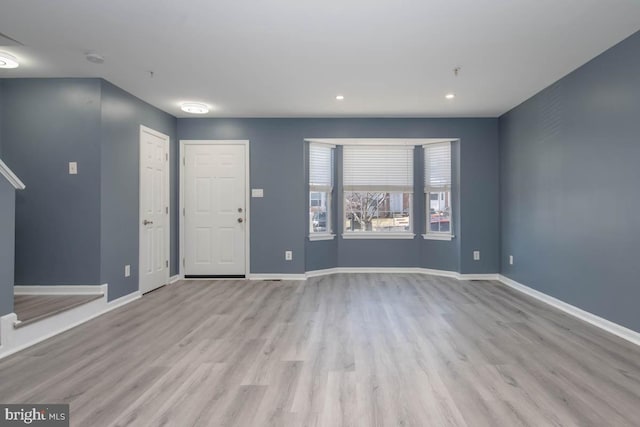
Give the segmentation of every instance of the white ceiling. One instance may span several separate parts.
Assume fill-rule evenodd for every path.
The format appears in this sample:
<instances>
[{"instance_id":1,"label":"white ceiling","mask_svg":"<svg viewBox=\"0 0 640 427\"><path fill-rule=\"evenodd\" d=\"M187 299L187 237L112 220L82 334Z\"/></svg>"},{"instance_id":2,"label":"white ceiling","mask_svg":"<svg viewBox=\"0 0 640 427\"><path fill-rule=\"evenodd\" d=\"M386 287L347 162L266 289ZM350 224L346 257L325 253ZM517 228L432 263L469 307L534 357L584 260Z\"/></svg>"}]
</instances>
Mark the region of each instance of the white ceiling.
<instances>
[{"instance_id":1,"label":"white ceiling","mask_svg":"<svg viewBox=\"0 0 640 427\"><path fill-rule=\"evenodd\" d=\"M16 70L0 70L0 77L102 77L163 110L179 117L189 116L178 109L181 101L202 101L214 106L208 117L392 117L396 116L431 117L498 116L636 31L640 30L640 2L636 0L177 0L0 0L0 32L25 45L0 48L17 56L23 65ZM83 55L91 51L103 55L107 61L101 65L89 63ZM443 97L449 91L458 95L452 102ZM455 66L463 67L457 79L452 71ZM336 94L344 94L345 101L335 101Z\"/></svg>"}]
</instances>

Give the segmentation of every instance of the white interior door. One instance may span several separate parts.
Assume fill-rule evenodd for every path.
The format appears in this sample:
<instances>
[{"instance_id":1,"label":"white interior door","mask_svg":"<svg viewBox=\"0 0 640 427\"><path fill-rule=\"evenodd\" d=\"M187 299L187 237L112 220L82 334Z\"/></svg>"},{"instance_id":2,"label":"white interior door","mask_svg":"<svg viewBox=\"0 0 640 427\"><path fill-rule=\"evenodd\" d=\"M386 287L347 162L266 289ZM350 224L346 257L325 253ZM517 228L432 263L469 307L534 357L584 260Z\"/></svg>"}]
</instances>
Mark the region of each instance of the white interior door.
<instances>
[{"instance_id":1,"label":"white interior door","mask_svg":"<svg viewBox=\"0 0 640 427\"><path fill-rule=\"evenodd\" d=\"M168 159L169 137L141 126L140 139L140 253L139 285L141 293L148 292L167 283L169 279L169 165Z\"/></svg>"},{"instance_id":2,"label":"white interior door","mask_svg":"<svg viewBox=\"0 0 640 427\"><path fill-rule=\"evenodd\" d=\"M184 191L184 276L245 276L246 200L246 146L241 144L184 144L184 176L183 181Z\"/></svg>"}]
</instances>

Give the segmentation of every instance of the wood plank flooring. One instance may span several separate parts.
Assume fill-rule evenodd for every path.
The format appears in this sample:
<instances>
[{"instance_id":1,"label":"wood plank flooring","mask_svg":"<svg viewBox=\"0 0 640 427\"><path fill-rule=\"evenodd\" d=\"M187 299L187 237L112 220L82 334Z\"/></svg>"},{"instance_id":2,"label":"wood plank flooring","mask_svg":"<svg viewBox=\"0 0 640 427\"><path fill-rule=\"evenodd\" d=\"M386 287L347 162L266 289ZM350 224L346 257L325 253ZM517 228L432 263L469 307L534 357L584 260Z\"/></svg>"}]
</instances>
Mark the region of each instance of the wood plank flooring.
<instances>
[{"instance_id":1,"label":"wood plank flooring","mask_svg":"<svg viewBox=\"0 0 640 427\"><path fill-rule=\"evenodd\" d=\"M90 302L96 299L102 298L102 295L14 295L14 311L21 322L19 327L23 326Z\"/></svg>"},{"instance_id":2,"label":"wood plank flooring","mask_svg":"<svg viewBox=\"0 0 640 427\"><path fill-rule=\"evenodd\" d=\"M468 282L422 275L352 274L320 277L298 282L184 281L167 287L0 362L0 402L70 403L72 426L585 426L637 426L640 422L640 348L491 281Z\"/></svg>"}]
</instances>

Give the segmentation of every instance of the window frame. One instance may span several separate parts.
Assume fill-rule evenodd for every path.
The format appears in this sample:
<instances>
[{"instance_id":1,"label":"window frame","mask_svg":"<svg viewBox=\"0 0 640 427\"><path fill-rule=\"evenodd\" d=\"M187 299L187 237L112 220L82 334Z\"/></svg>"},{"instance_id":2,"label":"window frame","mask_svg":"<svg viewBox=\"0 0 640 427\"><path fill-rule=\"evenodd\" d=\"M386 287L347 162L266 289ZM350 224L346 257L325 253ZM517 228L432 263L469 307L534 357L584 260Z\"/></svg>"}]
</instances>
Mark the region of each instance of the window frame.
<instances>
[{"instance_id":1,"label":"window frame","mask_svg":"<svg viewBox=\"0 0 640 427\"><path fill-rule=\"evenodd\" d=\"M453 140L442 142L435 142L423 145L423 154L424 166L423 164L425 204L424 210L425 216L425 233L421 236L426 240L434 240L449 241L455 238L454 228L453 189ZM427 152L426 148L430 145L436 144L448 144L449 154L449 183L439 187L430 187L427 183ZM431 215L430 211L431 201L431 194L434 193L448 193L449 201L449 231L431 231Z\"/></svg>"},{"instance_id":2,"label":"window frame","mask_svg":"<svg viewBox=\"0 0 640 427\"><path fill-rule=\"evenodd\" d=\"M347 240L352 239L415 239L415 219L414 213L415 193L415 178L414 174L415 158L415 144L399 143L393 143L385 144L377 143L370 146L406 147L411 150L408 174L409 173L411 177L410 192L407 187L400 187L384 186L376 187L375 185L367 186L367 190L347 189L346 190L344 180L346 164L343 150L342 173L343 178L341 195L342 199L342 238ZM355 192L376 193L392 193L409 194L409 230L405 231L352 231L346 230L347 207L346 198L346 194ZM344 144L343 149L350 146L367 146L370 144L363 143L359 144Z\"/></svg>"},{"instance_id":3,"label":"window frame","mask_svg":"<svg viewBox=\"0 0 640 427\"><path fill-rule=\"evenodd\" d=\"M335 238L335 233L333 232L332 207L334 186L335 166L335 145L317 142L309 142L309 153L313 145L330 149L330 166L329 175L331 178L331 184L328 186L316 186L310 183L311 179L309 176L309 183L307 196L308 228L308 237L310 241L331 240ZM313 231L313 224L312 226L313 217L311 201L311 193L326 193L326 231ZM311 168L311 155L310 154L307 163L310 172Z\"/></svg>"}]
</instances>

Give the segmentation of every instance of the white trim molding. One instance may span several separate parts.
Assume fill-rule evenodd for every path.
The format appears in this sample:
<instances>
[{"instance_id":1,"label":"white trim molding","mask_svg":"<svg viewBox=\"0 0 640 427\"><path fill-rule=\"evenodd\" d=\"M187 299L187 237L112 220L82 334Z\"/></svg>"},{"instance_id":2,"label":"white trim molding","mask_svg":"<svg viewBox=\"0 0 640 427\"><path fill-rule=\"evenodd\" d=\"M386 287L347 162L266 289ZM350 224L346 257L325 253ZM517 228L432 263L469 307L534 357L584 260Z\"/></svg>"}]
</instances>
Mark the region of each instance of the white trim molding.
<instances>
[{"instance_id":1,"label":"white trim molding","mask_svg":"<svg viewBox=\"0 0 640 427\"><path fill-rule=\"evenodd\" d=\"M23 190L26 188L25 185L15 174L1 159L0 161L0 174L5 177L10 184L17 190Z\"/></svg>"},{"instance_id":2,"label":"white trim molding","mask_svg":"<svg viewBox=\"0 0 640 427\"><path fill-rule=\"evenodd\" d=\"M108 284L98 286L104 291L102 298L97 299L38 321L16 328L15 326L20 323L15 313L11 313L0 318L0 359L15 353L84 323L92 319L136 300L142 296L139 290L109 302L108 297Z\"/></svg>"},{"instance_id":3,"label":"white trim molding","mask_svg":"<svg viewBox=\"0 0 640 427\"><path fill-rule=\"evenodd\" d=\"M617 336L636 345L640 345L640 333L608 320L579 308L556 298L531 288L503 275L499 275L498 280L505 285L513 289L525 294L566 313Z\"/></svg>"},{"instance_id":4,"label":"white trim molding","mask_svg":"<svg viewBox=\"0 0 640 427\"><path fill-rule=\"evenodd\" d=\"M472 281L479 280L498 280L498 274L463 274L453 271L414 267L339 267L320 270L309 271L305 273L306 278L316 277L333 274L360 274L364 273L373 274L422 274L454 278L460 280L468 280Z\"/></svg>"},{"instance_id":5,"label":"white trim molding","mask_svg":"<svg viewBox=\"0 0 640 427\"><path fill-rule=\"evenodd\" d=\"M408 232L346 232L342 234L342 238L346 240L355 239L414 239L416 234Z\"/></svg>"},{"instance_id":6,"label":"white trim molding","mask_svg":"<svg viewBox=\"0 0 640 427\"><path fill-rule=\"evenodd\" d=\"M422 234L423 239L428 240L432 240L449 241L455 238L455 236L451 234L441 233L438 234L434 233L428 233L426 234Z\"/></svg>"},{"instance_id":7,"label":"white trim molding","mask_svg":"<svg viewBox=\"0 0 640 427\"><path fill-rule=\"evenodd\" d=\"M172 276L171 276L169 280L168 284L172 284L177 282L184 279L183 278L180 274Z\"/></svg>"},{"instance_id":8,"label":"white trim molding","mask_svg":"<svg viewBox=\"0 0 640 427\"><path fill-rule=\"evenodd\" d=\"M436 143L458 141L460 138L305 138L304 140L308 142L333 145L365 145L369 146L376 145L387 145L421 146Z\"/></svg>"},{"instance_id":9,"label":"white trim molding","mask_svg":"<svg viewBox=\"0 0 640 427\"><path fill-rule=\"evenodd\" d=\"M308 237L309 241L317 241L332 240L335 238L335 234L329 233L310 233Z\"/></svg>"},{"instance_id":10,"label":"white trim molding","mask_svg":"<svg viewBox=\"0 0 640 427\"><path fill-rule=\"evenodd\" d=\"M269 273L263 274L260 273L256 274L252 274L248 276L249 280L256 281L282 280L306 280L307 275L303 274L286 274L274 273L276 274Z\"/></svg>"},{"instance_id":11,"label":"white trim molding","mask_svg":"<svg viewBox=\"0 0 640 427\"><path fill-rule=\"evenodd\" d=\"M14 288L14 295L102 295L107 292L106 285L36 285L31 286L27 285L16 285Z\"/></svg>"},{"instance_id":12,"label":"white trim molding","mask_svg":"<svg viewBox=\"0 0 640 427\"><path fill-rule=\"evenodd\" d=\"M499 279L499 275L497 274L461 274L459 273L457 277L459 280L476 281L498 281Z\"/></svg>"}]
</instances>

